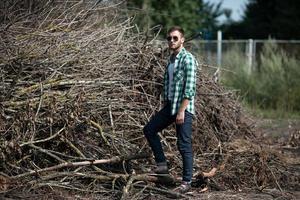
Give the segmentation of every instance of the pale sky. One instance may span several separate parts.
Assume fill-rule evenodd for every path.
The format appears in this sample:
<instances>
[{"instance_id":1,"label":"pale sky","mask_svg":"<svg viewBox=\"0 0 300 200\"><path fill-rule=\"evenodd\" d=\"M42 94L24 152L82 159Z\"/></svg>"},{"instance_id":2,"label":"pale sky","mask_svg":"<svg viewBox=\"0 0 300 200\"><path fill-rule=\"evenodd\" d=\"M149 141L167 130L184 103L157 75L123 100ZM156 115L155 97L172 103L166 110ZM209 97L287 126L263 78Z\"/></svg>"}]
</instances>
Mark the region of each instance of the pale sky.
<instances>
[{"instance_id":1,"label":"pale sky","mask_svg":"<svg viewBox=\"0 0 300 200\"><path fill-rule=\"evenodd\" d=\"M204 1L212 3L218 3L223 1L222 6L222 8L228 8L232 10L231 18L235 21L240 20L243 13L243 11L245 7L245 4L249 1L247 0L204 0ZM222 21L226 19L225 16L221 16L219 20Z\"/></svg>"}]
</instances>

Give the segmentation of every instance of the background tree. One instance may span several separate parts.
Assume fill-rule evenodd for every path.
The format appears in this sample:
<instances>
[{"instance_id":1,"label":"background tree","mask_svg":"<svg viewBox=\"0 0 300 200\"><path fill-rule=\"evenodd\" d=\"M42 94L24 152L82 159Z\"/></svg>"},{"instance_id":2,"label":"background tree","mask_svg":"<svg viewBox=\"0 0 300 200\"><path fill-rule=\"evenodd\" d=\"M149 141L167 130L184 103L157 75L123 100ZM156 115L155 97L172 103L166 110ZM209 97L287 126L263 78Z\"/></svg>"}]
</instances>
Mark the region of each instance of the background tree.
<instances>
[{"instance_id":1,"label":"background tree","mask_svg":"<svg viewBox=\"0 0 300 200\"><path fill-rule=\"evenodd\" d=\"M220 9L221 4L213 5L215 4L205 3L201 0L183 0L179 1L167 0L162 1L156 0L149 1L149 0L134 0L126 2L128 8L130 16L135 16L135 22L140 29L146 30L158 25L162 25L162 35L164 36L168 28L174 25L178 25L182 26L188 35L190 35L196 32L206 30L212 31L216 29L217 25L217 17L221 15L222 13Z\"/></svg>"},{"instance_id":2,"label":"background tree","mask_svg":"<svg viewBox=\"0 0 300 200\"><path fill-rule=\"evenodd\" d=\"M208 40L213 38L216 37L217 30L219 29L219 24L217 18L223 14L224 12L225 11L221 9L221 3L216 4L207 2L205 2L200 10L199 15L200 13L201 19L201 30L203 33L203 38Z\"/></svg>"},{"instance_id":3,"label":"background tree","mask_svg":"<svg viewBox=\"0 0 300 200\"><path fill-rule=\"evenodd\" d=\"M278 39L300 39L300 1L296 0L284 0L286 1L278 0L248 0L250 1L246 4L245 11L243 18L241 22L236 22L229 25L225 25L222 27L225 33L225 38L231 37L234 38L242 38L244 39L249 38L262 39L266 39L270 37Z\"/></svg>"}]
</instances>

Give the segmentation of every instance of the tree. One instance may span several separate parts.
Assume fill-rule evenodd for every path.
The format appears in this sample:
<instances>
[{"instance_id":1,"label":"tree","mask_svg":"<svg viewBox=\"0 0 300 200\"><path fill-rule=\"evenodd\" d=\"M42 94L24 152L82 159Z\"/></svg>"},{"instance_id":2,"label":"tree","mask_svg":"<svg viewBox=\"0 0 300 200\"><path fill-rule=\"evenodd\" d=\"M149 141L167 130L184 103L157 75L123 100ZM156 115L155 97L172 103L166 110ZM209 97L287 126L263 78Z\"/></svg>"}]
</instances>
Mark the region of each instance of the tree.
<instances>
[{"instance_id":1,"label":"tree","mask_svg":"<svg viewBox=\"0 0 300 200\"><path fill-rule=\"evenodd\" d=\"M220 7L219 3L215 8L214 4L205 3L201 0L180 0L182 1L166 0L162 1L156 0L133 0L127 2L127 5L130 15L134 15L136 19L135 23L136 22L141 29L145 30L149 29L154 26L159 25L163 27L162 31L162 35L166 34L167 29L174 25L178 25L183 27L188 36L196 32L206 30L214 30L217 26L217 22L216 18L221 14Z\"/></svg>"},{"instance_id":2,"label":"tree","mask_svg":"<svg viewBox=\"0 0 300 200\"><path fill-rule=\"evenodd\" d=\"M201 29L203 34L203 38L209 40L216 37L217 30L219 29L219 26L217 18L224 13L224 10L221 10L221 3L216 4L207 2L206 1L203 5L202 9L200 10L201 20L202 18Z\"/></svg>"},{"instance_id":3,"label":"tree","mask_svg":"<svg viewBox=\"0 0 300 200\"><path fill-rule=\"evenodd\" d=\"M247 39L245 38L266 39L270 37L278 39L300 39L300 1L296 0L284 0L286 1L278 0L248 0L250 1L246 4L245 13L241 22L233 23L226 27L223 26L225 33L225 37L242 38Z\"/></svg>"}]
</instances>

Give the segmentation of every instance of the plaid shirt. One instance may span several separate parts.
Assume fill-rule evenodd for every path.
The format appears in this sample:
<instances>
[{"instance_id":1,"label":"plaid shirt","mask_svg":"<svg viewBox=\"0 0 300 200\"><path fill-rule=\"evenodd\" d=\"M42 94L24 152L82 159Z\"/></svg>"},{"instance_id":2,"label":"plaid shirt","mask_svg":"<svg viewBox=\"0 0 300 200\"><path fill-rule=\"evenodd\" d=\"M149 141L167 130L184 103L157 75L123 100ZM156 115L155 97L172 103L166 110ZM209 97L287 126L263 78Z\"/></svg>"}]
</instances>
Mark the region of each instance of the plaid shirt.
<instances>
[{"instance_id":1,"label":"plaid shirt","mask_svg":"<svg viewBox=\"0 0 300 200\"><path fill-rule=\"evenodd\" d=\"M171 101L171 116L177 113L184 98L189 99L189 103L186 109L189 112L193 114L195 113L194 104L194 99L196 88L196 69L198 65L196 60L193 55L183 48L182 48L180 52L176 55L175 62L175 67L173 79L172 89L173 97L172 99L168 99L168 95L169 79L168 70L166 69L164 76L164 89L163 93L164 101ZM171 61L169 59L167 67Z\"/></svg>"}]
</instances>

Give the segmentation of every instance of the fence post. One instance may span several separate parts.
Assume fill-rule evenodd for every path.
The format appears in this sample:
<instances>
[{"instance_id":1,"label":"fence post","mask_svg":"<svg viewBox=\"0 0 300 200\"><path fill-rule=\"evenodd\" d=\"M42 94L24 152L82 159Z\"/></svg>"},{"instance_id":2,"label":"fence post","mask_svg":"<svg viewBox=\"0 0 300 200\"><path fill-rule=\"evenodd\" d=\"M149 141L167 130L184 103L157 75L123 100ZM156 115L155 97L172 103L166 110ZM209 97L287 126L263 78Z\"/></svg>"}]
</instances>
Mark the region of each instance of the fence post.
<instances>
[{"instance_id":1,"label":"fence post","mask_svg":"<svg viewBox=\"0 0 300 200\"><path fill-rule=\"evenodd\" d=\"M253 39L249 39L248 46L248 73L249 75L252 71L253 59Z\"/></svg>"},{"instance_id":2,"label":"fence post","mask_svg":"<svg viewBox=\"0 0 300 200\"><path fill-rule=\"evenodd\" d=\"M219 31L217 33L217 39L218 43L217 48L217 66L220 67L221 67L222 61L222 33L223 32Z\"/></svg>"}]
</instances>

